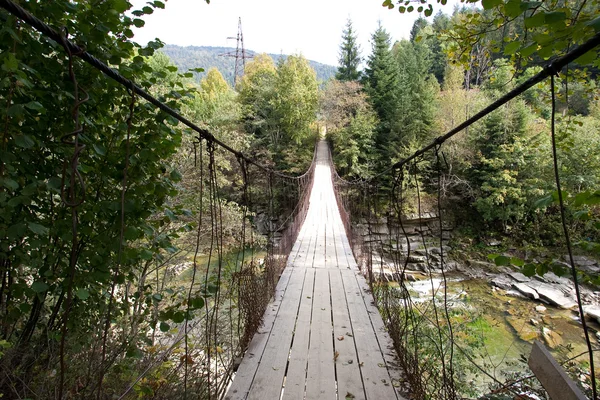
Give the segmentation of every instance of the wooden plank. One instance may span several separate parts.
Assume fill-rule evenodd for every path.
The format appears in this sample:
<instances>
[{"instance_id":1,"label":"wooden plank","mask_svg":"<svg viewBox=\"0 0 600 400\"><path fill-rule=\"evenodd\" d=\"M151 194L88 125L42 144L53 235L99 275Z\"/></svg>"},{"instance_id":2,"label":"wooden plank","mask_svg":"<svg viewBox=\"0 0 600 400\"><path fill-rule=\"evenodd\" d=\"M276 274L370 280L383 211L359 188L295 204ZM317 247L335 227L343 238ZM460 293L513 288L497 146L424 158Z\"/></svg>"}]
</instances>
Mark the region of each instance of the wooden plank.
<instances>
[{"instance_id":1,"label":"wooden plank","mask_svg":"<svg viewBox=\"0 0 600 400\"><path fill-rule=\"evenodd\" d=\"M396 391L399 400L405 398L399 393L400 383L403 379L403 375L393 342L386 329L378 309L375 304L371 291L364 277L360 273L355 273L358 285L361 288L364 302L372 324L376 338L382 353L389 374L392 380L392 385Z\"/></svg>"},{"instance_id":2,"label":"wooden plank","mask_svg":"<svg viewBox=\"0 0 600 400\"><path fill-rule=\"evenodd\" d=\"M335 399L336 393L334 363L333 338L331 314L331 307L329 293L329 285L328 272L323 269L315 269L315 286L314 284L311 330L308 359L306 397L308 399Z\"/></svg>"},{"instance_id":3,"label":"wooden plank","mask_svg":"<svg viewBox=\"0 0 600 400\"><path fill-rule=\"evenodd\" d=\"M294 327L304 280L305 270L301 269L293 268L291 274L287 289L281 304L274 324L266 344L262 357L260 361L249 392L248 399L278 399L280 396Z\"/></svg>"},{"instance_id":4,"label":"wooden plank","mask_svg":"<svg viewBox=\"0 0 600 400\"><path fill-rule=\"evenodd\" d=\"M552 355L548 351L539 341L534 341L528 362L529 366L552 400L585 400L587 398L556 361Z\"/></svg>"},{"instance_id":5,"label":"wooden plank","mask_svg":"<svg viewBox=\"0 0 600 400\"><path fill-rule=\"evenodd\" d=\"M355 342L354 332L353 332L344 289L341 274L339 270L331 270L329 276L330 276L331 296L333 315L334 350L338 355L335 365L338 389L338 397L341 399L348 397L356 399L366 399Z\"/></svg>"},{"instance_id":6,"label":"wooden plank","mask_svg":"<svg viewBox=\"0 0 600 400\"><path fill-rule=\"evenodd\" d=\"M346 236L333 191L326 144L320 143L309 211L288 259L288 264L279 283L275 300L266 311L264 329L255 335L226 398L231 399L277 399L281 396L285 399L344 399L349 392L358 399L392 399L397 397L391 382L395 378L393 349L378 312L367 289L366 281L360 276ZM336 350L340 355L334 360Z\"/></svg>"},{"instance_id":7,"label":"wooden plank","mask_svg":"<svg viewBox=\"0 0 600 400\"><path fill-rule=\"evenodd\" d=\"M302 400L304 397L306 385L307 367L311 326L311 320L313 301L313 291L315 276L315 269L311 268L306 270L306 275L297 318L286 376L283 397L284 400Z\"/></svg>"},{"instance_id":8,"label":"wooden plank","mask_svg":"<svg viewBox=\"0 0 600 400\"><path fill-rule=\"evenodd\" d=\"M225 399L229 400L246 399L251 386L267 342L271 332L283 298L288 285L292 269L287 267L282 274L277 285L274 300L268 305L263 318L263 322L257 333L254 335L244 356L243 361L236 372L234 380L227 392Z\"/></svg>"},{"instance_id":9,"label":"wooden plank","mask_svg":"<svg viewBox=\"0 0 600 400\"><path fill-rule=\"evenodd\" d=\"M367 398L372 399L377 399L381 398L390 399L397 398L396 392L392 384L392 380L386 366L385 360L376 338L369 314L366 309L361 290L356 280L355 271L340 269L344 285L350 317L352 324L359 361Z\"/></svg>"}]
</instances>

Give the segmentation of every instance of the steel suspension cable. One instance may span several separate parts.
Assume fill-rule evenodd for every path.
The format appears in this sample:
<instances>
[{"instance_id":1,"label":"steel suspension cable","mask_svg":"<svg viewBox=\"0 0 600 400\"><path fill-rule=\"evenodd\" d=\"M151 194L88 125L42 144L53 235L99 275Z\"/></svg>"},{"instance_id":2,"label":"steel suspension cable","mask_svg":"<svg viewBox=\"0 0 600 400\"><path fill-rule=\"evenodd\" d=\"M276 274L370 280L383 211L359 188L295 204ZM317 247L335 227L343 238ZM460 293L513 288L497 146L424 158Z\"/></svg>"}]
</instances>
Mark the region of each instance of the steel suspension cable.
<instances>
[{"instance_id":1,"label":"steel suspension cable","mask_svg":"<svg viewBox=\"0 0 600 400\"><path fill-rule=\"evenodd\" d=\"M75 56L81 59L100 71L105 75L131 90L136 94L199 134L201 138L214 143L240 158L244 159L247 163L252 164L265 171L281 177L292 178L298 178L273 169L260 163L254 159L235 149L217 138L208 130L200 127L173 109L150 94L131 80L126 78L117 71L88 52L82 47L65 38L65 36L33 15L22 7L11 0L0 0L0 7L4 9L27 24L34 28L44 35L62 45Z\"/></svg>"}]
</instances>

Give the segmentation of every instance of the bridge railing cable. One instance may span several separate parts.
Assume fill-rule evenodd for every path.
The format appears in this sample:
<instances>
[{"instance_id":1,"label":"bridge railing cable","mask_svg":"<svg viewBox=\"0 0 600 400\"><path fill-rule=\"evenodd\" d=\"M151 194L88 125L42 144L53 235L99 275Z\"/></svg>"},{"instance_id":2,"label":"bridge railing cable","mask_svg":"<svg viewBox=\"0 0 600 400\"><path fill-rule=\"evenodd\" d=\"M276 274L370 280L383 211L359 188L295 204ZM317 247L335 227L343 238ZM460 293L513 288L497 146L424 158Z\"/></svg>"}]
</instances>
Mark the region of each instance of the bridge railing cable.
<instances>
[{"instance_id":1,"label":"bridge railing cable","mask_svg":"<svg viewBox=\"0 0 600 400\"><path fill-rule=\"evenodd\" d=\"M53 168L35 171L36 176L14 178L26 182L27 178L53 182L55 172L64 169L61 188L63 204L71 213L64 219L52 195L36 198L34 217L39 223L72 224L72 234L54 238L53 246L40 249L40 259L69 259L67 274L58 270L49 278L35 268L10 262L33 238L32 233L4 244L0 259L2 321L0 325L0 339L12 338L20 343L40 343L35 355L21 356L21 348L3 354L0 391L12 397L65 398L72 394L82 398L129 398L149 393L158 398L223 398L237 364L259 327L307 212L316 162L316 149L309 169L297 177L270 167L225 143L72 41L64 30L59 32L11 0L0 0L1 7L23 22L20 33L37 42L39 35L28 25L65 48L67 64L60 52L51 52L58 65L67 65L74 87L72 115L76 130L62 136L61 144L75 148L64 162L58 154L36 153L38 147L31 145L31 153L38 155ZM180 146L177 161L187 169L180 183L183 200L170 195L141 212L150 215L142 222L130 210L136 199L136 178L163 190L164 170L147 175L143 163L137 158L142 151L149 152L145 127L156 127L154 111L138 116L147 109L144 100L199 134L192 142L193 156ZM115 125L105 137L89 127L83 136L78 110L89 98L83 76L76 77L73 58L79 58L122 86L111 95L123 103L114 105ZM96 165L97 158L81 153L86 145L99 145L109 134L111 142L99 150L117 158L120 143L124 143L123 160ZM40 295L16 305L10 295L23 282L41 284ZM108 271L108 280L88 280L95 265L87 258L99 243L109 248L101 257L101 272ZM55 377L24 376L19 365L26 362L28 371L43 362L60 365ZM6 118L6 126L20 132L29 123ZM21 313L15 321L6 322L10 309L31 309ZM46 109L60 117L65 108L48 103ZM85 123L93 125L96 114L86 109ZM7 151L27 152L8 140ZM98 171L84 172L83 163L99 167ZM19 188L8 192L8 198L18 197ZM36 88L36 95L44 94L45 87ZM127 362L127 375L118 369ZM181 206L182 210L177 215L170 209ZM42 143L39 148L61 147ZM85 176L95 184L84 184ZM102 206L91 200L101 198ZM183 211L180 201L190 208ZM13 218L21 223L22 214ZM83 346L72 345L79 339ZM45 227L33 224L38 231Z\"/></svg>"},{"instance_id":2,"label":"bridge railing cable","mask_svg":"<svg viewBox=\"0 0 600 400\"><path fill-rule=\"evenodd\" d=\"M56 30L33 15L21 6L10 0L0 0L0 6L24 22L58 43L62 44L71 54L83 60L109 77L135 93L139 96L174 118L194 131L198 133L201 138L214 143L247 162L267 172L282 176L282 177L297 178L295 177L273 169L260 163L254 159L235 149L217 138L208 130L200 127L143 89L133 81L125 77L115 70L88 52L80 46L65 38L64 34Z\"/></svg>"},{"instance_id":3,"label":"bridge railing cable","mask_svg":"<svg viewBox=\"0 0 600 400\"><path fill-rule=\"evenodd\" d=\"M552 156L562 224L579 314L587 348L589 371L586 375L593 398L598 399L593 353L599 350L592 345L584 314L569 232L565 219L565 206L560 182L555 135L555 120L556 99L554 80L565 67L590 51L594 51L600 44L600 32L586 42L546 64L541 71L499 98L468 119L405 158L389 166L367 180L348 181L338 175L332 162L332 177L336 191L336 197L354 254L364 275L368 277L375 297L389 332L393 339L412 394L419 398L455 399L468 388L456 380L457 376L465 374L465 369L474 374L482 373L488 377L496 392L510 392L520 396L520 385L531 378L499 380L498 370L505 368L506 357L519 339L515 338L498 361L493 359L486 344L477 343L482 360L459 339L471 334L483 341L487 340L481 333L470 332L466 322L460 322L460 312L451 308L450 304L457 301L456 295L451 295L448 290L449 281L447 273L454 269L448 258L449 223L444 217L442 188L445 179L443 146L451 138L539 83L551 78L551 110ZM419 177L419 167L427 157L431 186L436 188L436 210L433 214L424 209L422 195L425 191ZM408 279L414 279L415 271L408 271L409 263L431 281L431 296L428 301L414 299L414 288ZM410 217L407 213L407 208L416 206L417 214ZM527 321L521 326L513 326L519 332L528 330ZM416 204L407 205L407 197L416 198ZM434 274L441 276L441 283L434 285ZM386 281L397 281L398 285L388 285ZM385 183L385 190L378 190Z\"/></svg>"}]
</instances>

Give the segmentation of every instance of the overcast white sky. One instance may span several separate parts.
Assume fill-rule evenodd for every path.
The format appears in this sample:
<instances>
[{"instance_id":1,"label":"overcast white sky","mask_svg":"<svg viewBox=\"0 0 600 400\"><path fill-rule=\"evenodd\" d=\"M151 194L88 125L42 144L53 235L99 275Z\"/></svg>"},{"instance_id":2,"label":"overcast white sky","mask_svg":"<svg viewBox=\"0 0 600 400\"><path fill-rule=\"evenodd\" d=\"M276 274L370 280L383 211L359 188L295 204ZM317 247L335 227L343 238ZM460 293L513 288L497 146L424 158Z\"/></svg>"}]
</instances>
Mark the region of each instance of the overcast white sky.
<instances>
[{"instance_id":1,"label":"overcast white sky","mask_svg":"<svg viewBox=\"0 0 600 400\"><path fill-rule=\"evenodd\" d=\"M414 12L410 14L400 14L397 9L389 10L381 5L384 0L302 0L298 1L280 0L212 0L209 5L203 0L167 0L165 10L157 9L154 14L143 16L147 24L142 28L136 30L134 40L143 45L157 37L167 44L188 45L222 46L235 47L237 42L226 37L236 36L239 16L242 20L245 48L258 52L292 54L301 53L308 59L332 65L337 65L338 52L343 28L348 17L352 19L364 58L370 53L370 35L376 29L377 21L381 20L382 24L395 40L409 37L410 30L418 14ZM130 0L136 9L146 4L146 0ZM453 7L449 4L442 8L444 12L450 13Z\"/></svg>"}]
</instances>

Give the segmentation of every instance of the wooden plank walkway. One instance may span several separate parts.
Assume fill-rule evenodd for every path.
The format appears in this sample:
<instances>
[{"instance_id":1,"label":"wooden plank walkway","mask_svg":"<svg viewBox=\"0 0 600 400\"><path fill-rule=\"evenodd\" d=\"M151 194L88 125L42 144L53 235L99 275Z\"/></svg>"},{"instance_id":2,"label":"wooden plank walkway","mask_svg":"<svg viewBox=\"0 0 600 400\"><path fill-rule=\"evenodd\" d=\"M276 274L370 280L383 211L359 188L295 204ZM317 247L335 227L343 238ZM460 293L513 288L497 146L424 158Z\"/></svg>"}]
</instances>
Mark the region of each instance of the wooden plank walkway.
<instances>
[{"instance_id":1,"label":"wooden plank walkway","mask_svg":"<svg viewBox=\"0 0 600 400\"><path fill-rule=\"evenodd\" d=\"M359 272L343 227L333 190L327 144L323 141L318 144L317 163L308 214L278 284L274 299L267 308L262 326L253 338L225 398L273 400L280 399L403 399L396 391L401 375L395 363L395 353L365 280Z\"/></svg>"}]
</instances>

